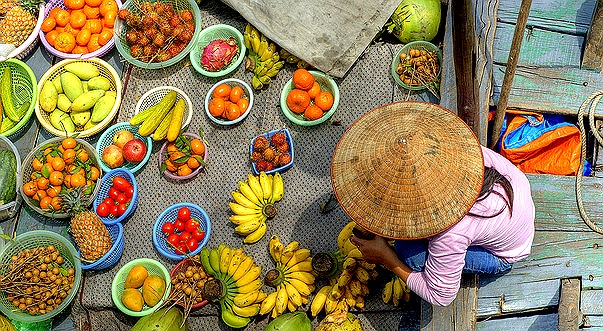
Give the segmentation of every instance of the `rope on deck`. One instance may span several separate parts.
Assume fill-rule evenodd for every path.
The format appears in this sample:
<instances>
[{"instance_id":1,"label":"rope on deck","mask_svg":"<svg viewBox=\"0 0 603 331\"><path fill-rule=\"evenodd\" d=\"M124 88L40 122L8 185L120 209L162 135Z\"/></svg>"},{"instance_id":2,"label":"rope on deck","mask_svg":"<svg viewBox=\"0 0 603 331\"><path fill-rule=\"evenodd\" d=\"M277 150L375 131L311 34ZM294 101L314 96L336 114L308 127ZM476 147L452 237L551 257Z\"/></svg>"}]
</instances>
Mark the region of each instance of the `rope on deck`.
<instances>
[{"instance_id":1,"label":"rope on deck","mask_svg":"<svg viewBox=\"0 0 603 331\"><path fill-rule=\"evenodd\" d=\"M580 214L586 224L594 231L600 234L603 234L603 230L592 221L591 221L584 209L582 198L582 191L581 191L583 172L586 155L586 134L584 124L584 117L586 109L590 104L589 113L588 111L589 124L593 134L599 143L599 144L603 145L603 137L601 136L596 128L594 115L596 107L603 96L603 90L592 93L582 104L578 113L578 125L581 137L581 150L580 165L577 171L576 178L576 197Z\"/></svg>"}]
</instances>

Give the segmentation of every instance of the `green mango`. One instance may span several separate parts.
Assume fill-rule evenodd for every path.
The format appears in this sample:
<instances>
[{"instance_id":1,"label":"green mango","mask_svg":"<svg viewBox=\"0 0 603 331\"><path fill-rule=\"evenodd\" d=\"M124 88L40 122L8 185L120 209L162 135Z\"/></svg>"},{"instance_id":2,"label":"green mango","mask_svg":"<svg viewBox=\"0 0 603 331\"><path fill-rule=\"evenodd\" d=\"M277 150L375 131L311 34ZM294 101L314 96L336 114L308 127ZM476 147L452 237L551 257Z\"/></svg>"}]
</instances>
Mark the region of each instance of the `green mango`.
<instances>
[{"instance_id":1,"label":"green mango","mask_svg":"<svg viewBox=\"0 0 603 331\"><path fill-rule=\"evenodd\" d=\"M58 95L57 103L56 107L61 110L65 112L69 112L71 107L72 103L67 96L63 93L62 93Z\"/></svg>"},{"instance_id":2,"label":"green mango","mask_svg":"<svg viewBox=\"0 0 603 331\"><path fill-rule=\"evenodd\" d=\"M94 90L96 89L108 91L111 88L111 84L110 80L105 77L101 76L91 78L88 82L88 86L89 90Z\"/></svg>"},{"instance_id":3,"label":"green mango","mask_svg":"<svg viewBox=\"0 0 603 331\"><path fill-rule=\"evenodd\" d=\"M78 97L84 93L83 86L82 82L80 78L74 74L70 72L65 72L60 75L61 84L66 95L72 102Z\"/></svg>"},{"instance_id":4,"label":"green mango","mask_svg":"<svg viewBox=\"0 0 603 331\"><path fill-rule=\"evenodd\" d=\"M93 64L88 62L75 61L64 65L64 69L78 76L82 80L89 80L92 78L100 75L100 72L97 66Z\"/></svg>"},{"instance_id":5,"label":"green mango","mask_svg":"<svg viewBox=\"0 0 603 331\"><path fill-rule=\"evenodd\" d=\"M72 120L70 116L66 113L58 109L56 109L50 114L49 119L54 128L62 132L71 133L75 131L75 125Z\"/></svg>"},{"instance_id":6,"label":"green mango","mask_svg":"<svg viewBox=\"0 0 603 331\"><path fill-rule=\"evenodd\" d=\"M73 101L70 108L71 112L76 112L74 113L80 112L87 111L93 108L97 101L105 94L105 90L93 90L83 93L74 100Z\"/></svg>"},{"instance_id":7,"label":"green mango","mask_svg":"<svg viewBox=\"0 0 603 331\"><path fill-rule=\"evenodd\" d=\"M109 114L115 105L116 99L114 95L107 92L104 96L99 99L94 106L92 112L92 121L96 122L100 122L106 118Z\"/></svg>"}]
</instances>

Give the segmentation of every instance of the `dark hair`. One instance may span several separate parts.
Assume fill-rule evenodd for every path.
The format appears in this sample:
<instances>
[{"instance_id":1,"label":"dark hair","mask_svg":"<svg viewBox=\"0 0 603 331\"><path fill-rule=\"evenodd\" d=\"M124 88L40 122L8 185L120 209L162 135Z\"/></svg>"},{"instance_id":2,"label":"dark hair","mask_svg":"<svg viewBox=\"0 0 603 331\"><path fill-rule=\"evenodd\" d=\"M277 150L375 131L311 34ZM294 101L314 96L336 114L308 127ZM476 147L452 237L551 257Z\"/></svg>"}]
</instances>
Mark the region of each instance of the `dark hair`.
<instances>
[{"instance_id":1,"label":"dark hair","mask_svg":"<svg viewBox=\"0 0 603 331\"><path fill-rule=\"evenodd\" d=\"M509 207L509 211L512 215L513 205L513 199L514 195L512 186L508 179L497 171L496 169L489 167L485 167L483 184L477 200L476 202L481 201L485 199L492 193L498 195L505 200L507 209ZM503 208L493 215L476 215L468 212L468 215L477 217L490 218L495 217L501 214L506 208ZM499 192L493 189L496 183L500 184L503 188L506 194L506 198Z\"/></svg>"}]
</instances>

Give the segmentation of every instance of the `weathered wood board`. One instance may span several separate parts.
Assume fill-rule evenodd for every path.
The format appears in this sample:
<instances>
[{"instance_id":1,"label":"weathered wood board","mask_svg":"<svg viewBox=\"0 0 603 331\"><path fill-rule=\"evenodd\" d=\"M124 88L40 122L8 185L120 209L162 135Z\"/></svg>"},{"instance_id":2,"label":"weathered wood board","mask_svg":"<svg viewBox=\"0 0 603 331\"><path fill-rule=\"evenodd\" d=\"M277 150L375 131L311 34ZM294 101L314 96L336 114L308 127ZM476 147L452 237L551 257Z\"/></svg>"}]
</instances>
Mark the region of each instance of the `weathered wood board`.
<instances>
[{"instance_id":1,"label":"weathered wood board","mask_svg":"<svg viewBox=\"0 0 603 331\"><path fill-rule=\"evenodd\" d=\"M557 330L557 314L542 314L544 315L525 316L513 318L511 322L508 318L498 319L491 319L480 322L479 321L475 330L482 331L498 331L521 330L528 330L541 331L548 330L550 331Z\"/></svg>"}]
</instances>

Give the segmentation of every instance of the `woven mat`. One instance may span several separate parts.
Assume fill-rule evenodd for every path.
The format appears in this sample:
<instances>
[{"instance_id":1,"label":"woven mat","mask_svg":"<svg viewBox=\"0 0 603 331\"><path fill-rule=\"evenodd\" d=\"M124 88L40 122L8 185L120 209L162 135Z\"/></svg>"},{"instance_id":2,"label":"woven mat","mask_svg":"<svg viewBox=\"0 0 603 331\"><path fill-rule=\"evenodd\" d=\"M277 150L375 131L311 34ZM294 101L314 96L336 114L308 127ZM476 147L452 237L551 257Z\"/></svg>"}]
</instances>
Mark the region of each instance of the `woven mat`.
<instances>
[{"instance_id":1,"label":"woven mat","mask_svg":"<svg viewBox=\"0 0 603 331\"><path fill-rule=\"evenodd\" d=\"M395 101L409 99L436 102L428 93L412 94L396 86L390 74L391 57L401 45L373 44L344 79L336 79L341 93L339 108L329 121L314 127L302 127L289 122L279 108L280 91L295 69L287 65L268 87L256 93L250 115L237 126L222 127L214 124L206 116L204 106L205 94L220 78L208 78L197 73L187 59L164 70L148 70L132 67L118 120L127 121L133 114L137 100L147 91L157 86L172 85L185 91L193 103L194 115L187 131L196 132L203 128L208 145L208 165L206 171L188 182L172 182L159 173L157 153L160 146L153 146L153 154L148 163L136 176L141 197L135 214L124 224L125 244L123 255L117 265L108 270L86 273L80 298L74 305L72 316L77 330L88 320L92 330L126 330L136 321L115 310L110 293L113 277L122 266L131 260L144 257L160 260L170 270L176 263L164 258L153 247L151 234L154 222L165 208L179 202L189 202L197 204L206 210L212 222L212 232L207 247L216 247L221 241L236 247L243 245L241 236L236 235L228 218L231 213L227 203L231 200L230 192L236 189L238 180L245 180L252 167L248 161L250 140L262 132L287 127L291 131L295 152L294 166L283 174L285 189L284 199L277 203L278 214L268 225L268 234L256 244L244 246L246 252L254 257L259 265L268 271L273 265L267 250L270 235L277 234L284 244L295 240L314 253L337 250L336 237L339 230L350 220L339 207L327 214L320 214L320 203L328 199L332 192L329 171L331 156L339 138L355 119L375 107ZM366 330L396 330L403 312L383 304L380 298L381 284L374 284L372 295L368 298L363 317ZM219 23L230 24L242 31L246 23L235 11L209 5L201 5L204 27ZM189 320L190 330L230 329L219 321L217 305L209 305L195 312ZM229 76L250 82L252 74L240 67ZM246 330L263 330L268 321L264 318L248 326ZM268 294L274 289L265 287Z\"/></svg>"}]
</instances>

